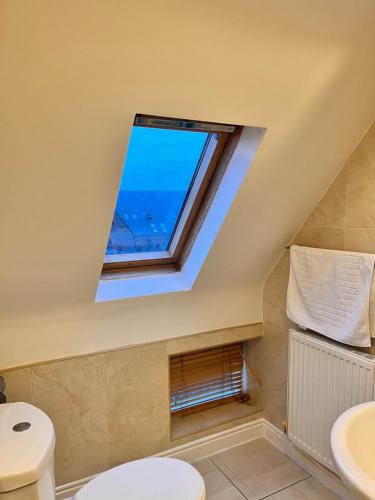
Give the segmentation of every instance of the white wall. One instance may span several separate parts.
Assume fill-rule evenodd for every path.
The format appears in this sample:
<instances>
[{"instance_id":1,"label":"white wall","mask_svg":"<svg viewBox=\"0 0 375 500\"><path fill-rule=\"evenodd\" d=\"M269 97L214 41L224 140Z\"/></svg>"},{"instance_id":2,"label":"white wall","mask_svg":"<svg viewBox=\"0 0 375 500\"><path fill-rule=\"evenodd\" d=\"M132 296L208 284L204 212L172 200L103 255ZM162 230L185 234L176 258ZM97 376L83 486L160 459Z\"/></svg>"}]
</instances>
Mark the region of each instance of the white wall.
<instances>
[{"instance_id":1,"label":"white wall","mask_svg":"<svg viewBox=\"0 0 375 500\"><path fill-rule=\"evenodd\" d=\"M282 248L337 173L375 115L375 83L375 3L371 0L318 0L256 1L252 0L130 1L94 1L4 0L0 7L1 126L0 137L0 257L2 264L0 271L0 368L261 320L261 290L266 276ZM268 130L257 157L211 251L192 292L95 305L94 299L117 193L131 122L136 112L266 127Z\"/></svg>"}]
</instances>

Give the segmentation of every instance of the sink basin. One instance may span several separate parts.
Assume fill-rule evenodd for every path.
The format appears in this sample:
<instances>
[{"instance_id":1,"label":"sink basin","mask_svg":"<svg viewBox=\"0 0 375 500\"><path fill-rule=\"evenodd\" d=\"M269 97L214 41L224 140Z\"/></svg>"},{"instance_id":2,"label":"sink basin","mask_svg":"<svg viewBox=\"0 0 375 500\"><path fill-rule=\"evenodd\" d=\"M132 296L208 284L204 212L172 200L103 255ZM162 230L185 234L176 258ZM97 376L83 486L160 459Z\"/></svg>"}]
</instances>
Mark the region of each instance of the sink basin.
<instances>
[{"instance_id":1,"label":"sink basin","mask_svg":"<svg viewBox=\"0 0 375 500\"><path fill-rule=\"evenodd\" d=\"M361 404L346 411L337 419L332 429L331 436L331 446L334 459L338 472L344 482L354 495L355 499L370 499L375 500L375 401Z\"/></svg>"}]
</instances>

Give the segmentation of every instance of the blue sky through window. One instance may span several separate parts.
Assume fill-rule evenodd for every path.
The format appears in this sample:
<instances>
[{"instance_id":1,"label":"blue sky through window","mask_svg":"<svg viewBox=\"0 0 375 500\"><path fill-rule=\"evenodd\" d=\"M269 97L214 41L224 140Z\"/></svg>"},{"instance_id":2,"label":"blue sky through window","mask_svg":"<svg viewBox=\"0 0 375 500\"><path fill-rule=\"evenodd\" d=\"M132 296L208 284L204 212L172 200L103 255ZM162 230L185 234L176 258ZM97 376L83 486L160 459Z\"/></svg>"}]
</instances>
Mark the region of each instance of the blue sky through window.
<instances>
[{"instance_id":1,"label":"blue sky through window","mask_svg":"<svg viewBox=\"0 0 375 500\"><path fill-rule=\"evenodd\" d=\"M133 127L130 140L110 235L106 255L129 254L140 252L151 252L167 250L171 237L209 134L204 132L195 132L179 130L139 127Z\"/></svg>"}]
</instances>

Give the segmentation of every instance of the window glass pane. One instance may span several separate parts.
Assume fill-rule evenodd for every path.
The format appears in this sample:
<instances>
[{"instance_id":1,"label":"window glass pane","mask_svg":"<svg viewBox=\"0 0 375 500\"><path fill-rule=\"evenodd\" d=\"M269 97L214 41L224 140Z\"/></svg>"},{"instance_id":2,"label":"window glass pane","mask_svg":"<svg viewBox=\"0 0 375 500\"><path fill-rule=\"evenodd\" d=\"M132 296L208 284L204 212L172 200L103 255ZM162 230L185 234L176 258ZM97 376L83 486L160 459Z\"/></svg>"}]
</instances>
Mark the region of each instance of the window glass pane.
<instances>
[{"instance_id":1,"label":"window glass pane","mask_svg":"<svg viewBox=\"0 0 375 500\"><path fill-rule=\"evenodd\" d=\"M109 239L106 255L133 254L137 252L158 252L167 250L174 230L193 180L210 133L140 127L133 126L132 132ZM210 151L209 156L214 152Z\"/></svg>"}]
</instances>

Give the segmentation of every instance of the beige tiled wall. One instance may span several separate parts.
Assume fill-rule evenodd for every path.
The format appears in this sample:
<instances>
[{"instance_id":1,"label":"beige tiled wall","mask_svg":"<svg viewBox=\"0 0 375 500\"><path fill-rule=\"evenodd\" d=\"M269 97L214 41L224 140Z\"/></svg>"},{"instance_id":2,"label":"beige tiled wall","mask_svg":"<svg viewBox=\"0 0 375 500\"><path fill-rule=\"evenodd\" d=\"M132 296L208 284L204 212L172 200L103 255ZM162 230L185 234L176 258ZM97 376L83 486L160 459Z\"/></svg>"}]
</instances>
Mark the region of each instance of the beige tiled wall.
<instances>
[{"instance_id":1,"label":"beige tiled wall","mask_svg":"<svg viewBox=\"0 0 375 500\"><path fill-rule=\"evenodd\" d=\"M320 201L294 239L295 244L314 247L375 253L375 123L374 123L336 179ZM290 324L286 316L286 296L289 272L289 252L286 251L269 276L264 289L263 301L264 337L257 341L255 351L255 363L264 385L257 396L265 411L265 416L279 427L286 416L287 338ZM370 313L375 332L375 295L373 291Z\"/></svg>"},{"instance_id":2,"label":"beige tiled wall","mask_svg":"<svg viewBox=\"0 0 375 500\"><path fill-rule=\"evenodd\" d=\"M6 393L9 402L24 401L34 404L46 412L53 421L57 437L55 458L56 484L62 484L100 472L114 465L162 451L176 445L170 439L168 355L262 336L262 324L256 324L199 334L172 340L46 363L8 371L2 373L7 385Z\"/></svg>"},{"instance_id":3,"label":"beige tiled wall","mask_svg":"<svg viewBox=\"0 0 375 500\"><path fill-rule=\"evenodd\" d=\"M32 403L42 409L52 418L57 435L64 441L59 444L55 460L58 482L66 482L72 477L77 478L86 476L103 470L108 465L108 439L106 381L106 366L104 353L90 356L62 361L32 367Z\"/></svg>"},{"instance_id":4,"label":"beige tiled wall","mask_svg":"<svg viewBox=\"0 0 375 500\"><path fill-rule=\"evenodd\" d=\"M166 343L156 343L148 346L122 350L107 353L108 403L109 461L111 466L155 453L168 447L169 435L169 416L168 381L169 377L168 370Z\"/></svg>"}]
</instances>

